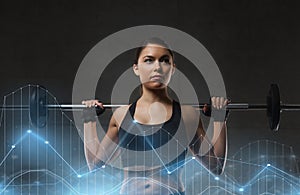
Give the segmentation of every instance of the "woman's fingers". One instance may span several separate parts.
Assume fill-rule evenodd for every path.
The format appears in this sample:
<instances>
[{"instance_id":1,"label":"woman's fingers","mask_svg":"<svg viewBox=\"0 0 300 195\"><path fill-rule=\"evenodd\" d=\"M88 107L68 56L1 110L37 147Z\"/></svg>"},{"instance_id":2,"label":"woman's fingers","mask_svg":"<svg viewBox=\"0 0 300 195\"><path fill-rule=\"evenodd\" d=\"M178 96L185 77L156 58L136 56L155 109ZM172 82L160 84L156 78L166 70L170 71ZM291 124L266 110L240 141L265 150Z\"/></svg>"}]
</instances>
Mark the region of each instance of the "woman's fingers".
<instances>
[{"instance_id":1,"label":"woman's fingers","mask_svg":"<svg viewBox=\"0 0 300 195\"><path fill-rule=\"evenodd\" d=\"M103 110L104 108L103 103L97 100L96 103L96 105L102 108Z\"/></svg>"},{"instance_id":2,"label":"woman's fingers","mask_svg":"<svg viewBox=\"0 0 300 195\"><path fill-rule=\"evenodd\" d=\"M222 106L226 106L231 102L229 98L226 98L224 102L224 105Z\"/></svg>"},{"instance_id":3,"label":"woman's fingers","mask_svg":"<svg viewBox=\"0 0 300 195\"><path fill-rule=\"evenodd\" d=\"M86 100L82 101L82 104L89 108L97 106L102 107L100 108L104 109L103 104L104 103L97 101L99 100Z\"/></svg>"},{"instance_id":4,"label":"woman's fingers","mask_svg":"<svg viewBox=\"0 0 300 195\"><path fill-rule=\"evenodd\" d=\"M211 98L211 102L212 108L217 109L222 109L227 106L230 101L226 98L222 97L214 96L212 97Z\"/></svg>"}]
</instances>

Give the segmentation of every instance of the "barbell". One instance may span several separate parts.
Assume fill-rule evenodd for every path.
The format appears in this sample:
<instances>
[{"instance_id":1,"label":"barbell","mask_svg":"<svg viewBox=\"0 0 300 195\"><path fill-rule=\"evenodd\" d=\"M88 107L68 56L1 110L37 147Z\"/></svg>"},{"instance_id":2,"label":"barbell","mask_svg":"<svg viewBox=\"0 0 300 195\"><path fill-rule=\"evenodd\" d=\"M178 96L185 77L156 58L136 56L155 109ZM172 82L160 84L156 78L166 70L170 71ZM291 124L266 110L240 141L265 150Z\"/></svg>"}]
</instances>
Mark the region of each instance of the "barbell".
<instances>
[{"instance_id":1,"label":"barbell","mask_svg":"<svg viewBox=\"0 0 300 195\"><path fill-rule=\"evenodd\" d=\"M0 109L8 109L12 110L19 109L29 109L30 121L35 127L43 128L46 125L48 113L48 110L55 109L60 109L64 111L82 111L85 107L85 105L79 104L78 105L74 104L48 104L47 91L44 87L40 86L34 88L31 92L30 97L30 101L29 105L8 105L0 106ZM280 100L280 95L279 88L277 84L271 84L268 92L265 104L234 103L229 103L226 108L228 111L243 110L266 110L267 115L270 129L276 132L279 128L280 120L280 115L281 111L289 110L292 111L300 111L300 105L294 104L282 104ZM187 104L199 109L206 110L204 114L209 117L211 113L209 104L203 104ZM104 108L115 108L127 105L125 104L120 104L116 105L110 104L103 104ZM96 107L96 110L102 109Z\"/></svg>"}]
</instances>

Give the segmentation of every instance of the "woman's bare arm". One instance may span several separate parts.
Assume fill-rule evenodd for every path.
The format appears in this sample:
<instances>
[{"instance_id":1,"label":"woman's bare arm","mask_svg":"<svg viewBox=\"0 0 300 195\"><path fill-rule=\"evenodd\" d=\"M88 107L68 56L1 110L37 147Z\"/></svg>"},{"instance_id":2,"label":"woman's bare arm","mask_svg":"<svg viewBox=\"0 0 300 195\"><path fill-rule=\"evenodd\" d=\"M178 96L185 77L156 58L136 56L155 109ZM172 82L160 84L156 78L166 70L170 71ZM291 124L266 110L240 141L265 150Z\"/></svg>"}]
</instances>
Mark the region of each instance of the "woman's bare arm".
<instances>
[{"instance_id":1,"label":"woman's bare arm","mask_svg":"<svg viewBox=\"0 0 300 195\"><path fill-rule=\"evenodd\" d=\"M226 122L213 122L212 128L213 128L212 135L209 137L206 133L203 127L202 122L199 111L198 111L191 107L183 107L182 112L185 125L187 129L188 135L192 140L189 147L191 151L200 162L212 172L216 174L221 174L223 171L225 163L227 152L227 133ZM196 133L194 132L196 128Z\"/></svg>"},{"instance_id":2,"label":"woman's bare arm","mask_svg":"<svg viewBox=\"0 0 300 195\"><path fill-rule=\"evenodd\" d=\"M118 133L119 125L123 119L128 108L128 107L117 108L113 114L110 120L107 132L100 142L97 132L97 127L96 122L88 122L84 123L84 148L86 160L89 168L91 170L103 165L112 160L115 156L117 152L118 140ZM96 100L91 100L83 102L89 107L100 104L102 104L94 101Z\"/></svg>"},{"instance_id":3,"label":"woman's bare arm","mask_svg":"<svg viewBox=\"0 0 300 195\"><path fill-rule=\"evenodd\" d=\"M193 154L195 155L196 159L200 160L203 164L206 167L212 172L216 174L220 174L222 173L224 169L227 152L227 134L226 123L224 122L213 122L213 134L212 139L209 138L204 130L200 118L199 126L192 142L191 143L190 148Z\"/></svg>"},{"instance_id":4,"label":"woman's bare arm","mask_svg":"<svg viewBox=\"0 0 300 195\"><path fill-rule=\"evenodd\" d=\"M109 161L112 157L117 148L118 138L118 130L114 117L112 117L110 122L109 125L108 130L101 142L99 140L96 127L96 122L89 122L84 124L84 148L86 160L89 168L91 170Z\"/></svg>"}]
</instances>

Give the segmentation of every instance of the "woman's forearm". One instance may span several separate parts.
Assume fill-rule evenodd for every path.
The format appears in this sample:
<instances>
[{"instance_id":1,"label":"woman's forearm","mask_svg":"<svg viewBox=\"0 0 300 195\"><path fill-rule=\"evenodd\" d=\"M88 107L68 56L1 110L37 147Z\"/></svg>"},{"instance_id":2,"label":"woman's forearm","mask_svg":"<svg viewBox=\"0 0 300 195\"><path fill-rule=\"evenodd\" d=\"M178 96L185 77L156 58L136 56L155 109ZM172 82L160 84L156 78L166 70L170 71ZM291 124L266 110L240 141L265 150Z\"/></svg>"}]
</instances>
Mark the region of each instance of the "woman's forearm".
<instances>
[{"instance_id":1,"label":"woman's forearm","mask_svg":"<svg viewBox=\"0 0 300 195\"><path fill-rule=\"evenodd\" d=\"M211 142L212 146L213 144L214 149L214 153L216 157L225 159L226 158L227 148L227 131L226 122L214 122L214 133Z\"/></svg>"},{"instance_id":2,"label":"woman's forearm","mask_svg":"<svg viewBox=\"0 0 300 195\"><path fill-rule=\"evenodd\" d=\"M201 148L197 143L199 142L195 142L195 144L192 148L195 153L197 158L202 161L203 165L204 165L212 172L216 174L220 174L223 172L226 160L227 150L227 132L226 123L222 122L214 122L213 129L214 127L213 135L211 139L204 134L201 135ZM200 150L196 149L199 147Z\"/></svg>"},{"instance_id":3,"label":"woman's forearm","mask_svg":"<svg viewBox=\"0 0 300 195\"><path fill-rule=\"evenodd\" d=\"M96 122L87 122L89 123L84 123L84 150L87 163L90 170L92 170L99 160L98 161L97 155L100 148L100 144L97 133L96 126Z\"/></svg>"}]
</instances>

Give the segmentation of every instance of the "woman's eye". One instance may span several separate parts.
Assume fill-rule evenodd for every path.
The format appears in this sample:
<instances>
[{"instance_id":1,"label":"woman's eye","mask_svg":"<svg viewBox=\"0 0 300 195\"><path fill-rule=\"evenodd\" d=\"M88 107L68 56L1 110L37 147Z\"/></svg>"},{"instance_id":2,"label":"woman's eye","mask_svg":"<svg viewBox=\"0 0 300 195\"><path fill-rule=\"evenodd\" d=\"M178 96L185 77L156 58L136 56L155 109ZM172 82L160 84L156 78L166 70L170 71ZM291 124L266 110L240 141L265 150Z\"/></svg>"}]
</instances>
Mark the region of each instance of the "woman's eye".
<instances>
[{"instance_id":1,"label":"woman's eye","mask_svg":"<svg viewBox=\"0 0 300 195\"><path fill-rule=\"evenodd\" d=\"M161 62L163 62L165 64L170 64L170 60L166 58L167 59L162 59Z\"/></svg>"},{"instance_id":2,"label":"woman's eye","mask_svg":"<svg viewBox=\"0 0 300 195\"><path fill-rule=\"evenodd\" d=\"M149 64L150 63L154 62L153 61L152 59L145 59L144 62Z\"/></svg>"}]
</instances>

